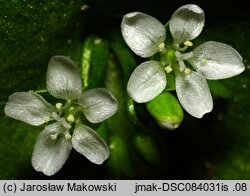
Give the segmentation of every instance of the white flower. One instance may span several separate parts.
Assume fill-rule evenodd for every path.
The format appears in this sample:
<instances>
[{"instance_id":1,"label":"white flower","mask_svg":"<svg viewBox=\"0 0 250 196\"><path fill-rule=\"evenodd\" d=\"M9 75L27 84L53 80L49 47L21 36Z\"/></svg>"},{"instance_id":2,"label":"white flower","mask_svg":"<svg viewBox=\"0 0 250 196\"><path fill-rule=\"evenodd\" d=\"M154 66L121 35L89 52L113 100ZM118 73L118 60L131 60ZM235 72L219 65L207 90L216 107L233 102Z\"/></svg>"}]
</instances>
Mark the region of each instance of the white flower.
<instances>
[{"instance_id":1,"label":"white flower","mask_svg":"<svg viewBox=\"0 0 250 196\"><path fill-rule=\"evenodd\" d=\"M117 109L117 101L110 92L102 88L88 90L82 93L82 83L80 74L78 68L72 60L63 56L53 56L49 62L47 74L47 91L53 96L59 99L63 99L65 103L57 102L55 106L47 102L43 97L36 93L32 92L18 92L10 95L7 103L5 107L5 114L10 117L37 126L41 125L50 121L54 122L46 127L39 135L35 144L32 159L32 164L35 170L43 172L46 175L53 175L60 170L66 161L71 151L72 147L91 161L96 164L102 164L109 156L109 148L103 139L93 130L80 122L80 113L83 112L86 118L93 123L97 123L107 119L116 113Z\"/></svg>"},{"instance_id":2,"label":"white flower","mask_svg":"<svg viewBox=\"0 0 250 196\"><path fill-rule=\"evenodd\" d=\"M213 102L206 79L222 79L231 77L240 74L245 68L242 62L242 58L237 51L227 44L213 41L206 42L197 47L191 52L183 53L187 48L193 45L191 41L199 35L204 27L205 17L203 10L196 5L190 4L181 7L175 11L170 21L169 26L173 39L173 44L165 45L166 31L164 25L151 16L140 12L134 12L124 15L121 25L121 30L125 41L134 53L142 57L150 57L160 51L160 61L147 61L139 65L132 74L129 80L127 88L129 94L133 100L139 103L148 102L157 96L165 89L167 82L167 74L173 70L175 75L176 89L177 95L180 102L184 109L194 117L200 118L206 113L210 112L213 107ZM184 61L189 62L194 68L190 68L185 65Z\"/></svg>"}]
</instances>

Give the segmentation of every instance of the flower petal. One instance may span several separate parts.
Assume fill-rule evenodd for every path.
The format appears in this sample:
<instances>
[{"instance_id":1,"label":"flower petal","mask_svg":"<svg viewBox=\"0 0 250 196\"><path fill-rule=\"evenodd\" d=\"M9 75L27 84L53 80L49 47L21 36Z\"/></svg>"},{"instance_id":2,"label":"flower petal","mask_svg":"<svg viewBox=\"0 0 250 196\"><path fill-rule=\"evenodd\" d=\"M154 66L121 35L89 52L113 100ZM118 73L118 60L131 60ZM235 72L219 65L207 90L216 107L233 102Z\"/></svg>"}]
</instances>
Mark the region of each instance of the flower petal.
<instances>
[{"instance_id":1,"label":"flower petal","mask_svg":"<svg viewBox=\"0 0 250 196\"><path fill-rule=\"evenodd\" d=\"M238 52L235 49L228 45L223 43L213 41L209 41L202 44L193 50L193 54L194 56L190 59L188 59L188 60L196 70L198 72L208 79L222 79L231 77L239 74L245 70L245 66L243 65L242 58Z\"/></svg>"},{"instance_id":2,"label":"flower petal","mask_svg":"<svg viewBox=\"0 0 250 196\"><path fill-rule=\"evenodd\" d=\"M55 107L48 103L43 97L36 93L32 92L18 92L9 96L8 101L5 107L5 114L10 117L24 122L33 125L38 126L46 122L49 118L52 111L56 110Z\"/></svg>"},{"instance_id":3,"label":"flower petal","mask_svg":"<svg viewBox=\"0 0 250 196\"><path fill-rule=\"evenodd\" d=\"M199 74L196 72L192 72L188 75L186 75L181 73L177 75L176 80L176 88L177 96L181 104L186 111L193 116L197 118L201 118L204 114L209 112L212 110L213 106L213 102L211 94L207 83L204 77L203 77Z\"/></svg>"},{"instance_id":4,"label":"flower petal","mask_svg":"<svg viewBox=\"0 0 250 196\"><path fill-rule=\"evenodd\" d=\"M105 142L95 131L88 127L79 123L76 126L76 128L72 137L72 144L75 150L86 157L88 159L92 162L96 164L102 164L109 156L109 149L106 143Z\"/></svg>"},{"instance_id":5,"label":"flower petal","mask_svg":"<svg viewBox=\"0 0 250 196\"><path fill-rule=\"evenodd\" d=\"M203 28L205 20L205 15L202 9L196 5L192 4L188 4L183 6L182 6L175 11L170 21L170 31L173 37L175 43L180 44L186 41L188 41L193 39L197 37L201 32Z\"/></svg>"},{"instance_id":6,"label":"flower petal","mask_svg":"<svg viewBox=\"0 0 250 196\"><path fill-rule=\"evenodd\" d=\"M164 25L159 21L155 18L146 14L139 12L131 12L133 13L129 13L124 16L121 25L121 29L123 37L125 41L132 50L133 52L142 57L149 57L153 55L157 52L159 51L159 45L163 43L164 43L166 36L166 31Z\"/></svg>"},{"instance_id":7,"label":"flower petal","mask_svg":"<svg viewBox=\"0 0 250 196\"><path fill-rule=\"evenodd\" d=\"M47 88L50 94L57 98L69 100L74 100L78 98L80 96L82 88L82 83L80 73L77 67L73 61L67 57L63 56L53 56L50 60L49 65L48 63L47 80Z\"/></svg>"},{"instance_id":8,"label":"flower petal","mask_svg":"<svg viewBox=\"0 0 250 196\"><path fill-rule=\"evenodd\" d=\"M86 117L89 121L93 123L97 123L105 120L112 116L116 113L118 105L116 100L112 94L107 90L103 88L95 88L97 89L92 89L84 92L80 97L78 101L81 106Z\"/></svg>"},{"instance_id":9,"label":"flower petal","mask_svg":"<svg viewBox=\"0 0 250 196\"><path fill-rule=\"evenodd\" d=\"M157 96L165 89L167 81L166 80L166 75L162 67L161 67L159 62L155 61L146 61L138 66L134 71L130 77L128 82L127 89L129 96L135 101L139 103L142 103L147 102L151 100Z\"/></svg>"},{"instance_id":10,"label":"flower petal","mask_svg":"<svg viewBox=\"0 0 250 196\"><path fill-rule=\"evenodd\" d=\"M45 127L45 128L39 135L35 144L34 149L32 156L32 165L36 171L38 171L42 172L46 175L50 176L53 175L59 171L66 161L69 155L72 148L71 140L70 139L66 139L64 134L62 133L66 131L66 130L59 121L50 125Z\"/></svg>"}]
</instances>

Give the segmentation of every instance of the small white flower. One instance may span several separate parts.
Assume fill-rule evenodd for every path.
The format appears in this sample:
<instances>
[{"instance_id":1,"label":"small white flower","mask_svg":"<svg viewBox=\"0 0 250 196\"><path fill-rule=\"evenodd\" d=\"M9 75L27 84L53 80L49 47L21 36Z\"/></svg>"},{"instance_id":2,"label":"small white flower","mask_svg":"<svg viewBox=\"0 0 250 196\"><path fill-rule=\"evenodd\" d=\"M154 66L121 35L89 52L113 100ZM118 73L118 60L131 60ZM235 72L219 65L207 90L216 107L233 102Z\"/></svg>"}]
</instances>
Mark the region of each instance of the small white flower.
<instances>
[{"instance_id":1,"label":"small white flower","mask_svg":"<svg viewBox=\"0 0 250 196\"><path fill-rule=\"evenodd\" d=\"M202 9L196 5L190 4L181 7L174 12L170 21L169 26L173 39L173 43L169 45L165 44L166 32L165 27L156 18L140 12L133 12L125 15L122 20L121 27L122 34L125 41L134 53L142 57L150 57L160 51L160 58L159 62L155 61L147 61L139 65L132 74L129 80L127 88L128 92L132 99L139 103L148 102L160 94L164 90L167 83L166 75L173 70L176 78L176 91L179 100L184 109L194 117L200 118L206 113L210 112L213 107L213 102L206 79L222 79L231 77L240 74L245 68L242 62L242 58L237 51L230 46L226 44L213 41L206 42L197 47L191 52L183 53L187 48L193 46L191 41L199 35L203 28L205 20L205 15ZM185 66L185 60L193 66L194 70Z\"/></svg>"},{"instance_id":2,"label":"small white flower","mask_svg":"<svg viewBox=\"0 0 250 196\"><path fill-rule=\"evenodd\" d=\"M54 105L47 102L43 97L36 93L32 92L18 92L10 95L7 103L5 107L5 114L10 117L37 126L41 125L50 121L54 121L52 124L45 126L45 128L39 135L35 144L32 159L32 164L35 170L43 172L46 175L53 175L60 170L66 161L71 151L72 147L91 161L96 164L102 164L109 156L109 148L103 139L92 129L80 123L80 113L83 112L85 116L90 122L95 123L102 122L116 113L117 109L117 101L110 92L102 88L88 90L82 93L82 83L80 74L78 68L72 60L63 56L53 56L49 62L47 74L47 90L54 97L65 100L65 104L59 102Z\"/></svg>"}]
</instances>

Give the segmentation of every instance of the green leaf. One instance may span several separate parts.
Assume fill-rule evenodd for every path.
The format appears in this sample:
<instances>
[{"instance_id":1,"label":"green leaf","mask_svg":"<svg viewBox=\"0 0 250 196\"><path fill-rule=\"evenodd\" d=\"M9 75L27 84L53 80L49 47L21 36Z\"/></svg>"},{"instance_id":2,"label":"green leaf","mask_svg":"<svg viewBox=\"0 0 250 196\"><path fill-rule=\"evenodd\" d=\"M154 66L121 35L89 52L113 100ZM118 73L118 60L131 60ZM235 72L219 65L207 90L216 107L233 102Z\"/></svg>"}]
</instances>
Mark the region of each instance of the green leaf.
<instances>
[{"instance_id":1,"label":"green leaf","mask_svg":"<svg viewBox=\"0 0 250 196\"><path fill-rule=\"evenodd\" d=\"M105 75L106 69L108 63L109 53L109 45L107 41L96 36L89 36L85 41L83 46L82 61L81 66L82 70L82 74L83 86L88 89L95 88L101 86Z\"/></svg>"},{"instance_id":2,"label":"green leaf","mask_svg":"<svg viewBox=\"0 0 250 196\"><path fill-rule=\"evenodd\" d=\"M125 82L127 82L134 69L136 68L137 64L134 57L132 53L126 44L121 35L121 34L116 31L113 31L110 36L111 44L112 49L118 60L122 68L123 74L124 74Z\"/></svg>"}]
</instances>

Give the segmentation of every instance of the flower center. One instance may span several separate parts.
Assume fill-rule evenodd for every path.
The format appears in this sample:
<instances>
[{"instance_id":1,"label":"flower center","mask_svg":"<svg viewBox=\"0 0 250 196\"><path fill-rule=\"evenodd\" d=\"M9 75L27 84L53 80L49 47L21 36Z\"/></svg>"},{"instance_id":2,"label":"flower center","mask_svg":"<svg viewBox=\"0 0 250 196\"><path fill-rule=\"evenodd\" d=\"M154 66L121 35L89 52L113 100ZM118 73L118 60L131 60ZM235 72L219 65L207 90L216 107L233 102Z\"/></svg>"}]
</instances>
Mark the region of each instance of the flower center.
<instances>
[{"instance_id":1,"label":"flower center","mask_svg":"<svg viewBox=\"0 0 250 196\"><path fill-rule=\"evenodd\" d=\"M190 41L187 41L182 44L186 45L182 48L178 47L180 46L174 45L166 48L166 51L162 52L161 53L161 62L164 67L164 71L165 70L167 74L173 71L174 69L175 73L177 71L185 73L187 75L189 75L191 73L191 69L187 68L184 62L184 60L191 58L193 55L193 53L192 52L182 53L179 51L184 51L188 46L192 46L194 44ZM205 62L205 60L202 61Z\"/></svg>"},{"instance_id":2,"label":"flower center","mask_svg":"<svg viewBox=\"0 0 250 196\"><path fill-rule=\"evenodd\" d=\"M57 111L56 111L51 114L51 117L44 117L44 121L47 122L50 120L55 120L61 123L64 128L66 128L66 130L64 129L63 133L61 133L62 131L58 133L52 134L50 136L52 140L56 140L59 134L64 134L64 137L68 140L72 138L71 134L69 130L70 130L72 126L71 124L75 122L76 121L75 117L77 114L79 110L79 108L75 106L74 102L69 101L64 104L63 104L59 102L55 104Z\"/></svg>"}]
</instances>

